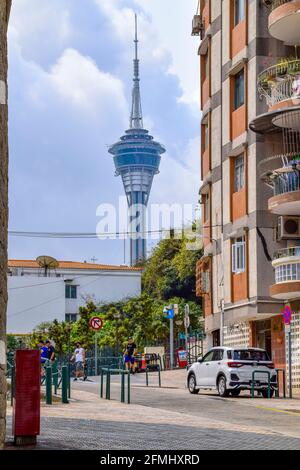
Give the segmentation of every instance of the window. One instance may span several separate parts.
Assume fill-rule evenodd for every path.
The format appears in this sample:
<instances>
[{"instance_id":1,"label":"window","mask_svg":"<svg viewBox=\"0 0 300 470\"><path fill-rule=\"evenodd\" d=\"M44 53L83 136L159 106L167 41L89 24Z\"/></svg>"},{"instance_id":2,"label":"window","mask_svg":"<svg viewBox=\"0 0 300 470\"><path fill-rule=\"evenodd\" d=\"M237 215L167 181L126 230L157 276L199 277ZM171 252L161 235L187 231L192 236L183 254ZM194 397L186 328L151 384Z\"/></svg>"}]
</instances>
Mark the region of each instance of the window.
<instances>
[{"instance_id":1,"label":"window","mask_svg":"<svg viewBox=\"0 0 300 470\"><path fill-rule=\"evenodd\" d=\"M290 263L292 264L281 265L275 268L275 279L276 283L286 282L291 281L299 281L300 279L300 264L298 263Z\"/></svg>"},{"instance_id":2,"label":"window","mask_svg":"<svg viewBox=\"0 0 300 470\"><path fill-rule=\"evenodd\" d=\"M204 215L204 221L208 221L210 217L210 201L209 194L204 194L206 195L203 195Z\"/></svg>"},{"instance_id":3,"label":"window","mask_svg":"<svg viewBox=\"0 0 300 470\"><path fill-rule=\"evenodd\" d=\"M66 285L65 288L65 295L66 299L77 299L77 286L71 285Z\"/></svg>"},{"instance_id":4,"label":"window","mask_svg":"<svg viewBox=\"0 0 300 470\"><path fill-rule=\"evenodd\" d=\"M224 351L221 349L216 349L218 350L214 350L213 361L221 361L223 358Z\"/></svg>"},{"instance_id":5,"label":"window","mask_svg":"<svg viewBox=\"0 0 300 470\"><path fill-rule=\"evenodd\" d=\"M209 147L209 128L208 124L204 124L204 148L206 151Z\"/></svg>"},{"instance_id":6,"label":"window","mask_svg":"<svg viewBox=\"0 0 300 470\"><path fill-rule=\"evenodd\" d=\"M232 245L232 272L236 274L241 273L246 271L246 246L245 237L241 237L241 238L236 239Z\"/></svg>"},{"instance_id":7,"label":"window","mask_svg":"<svg viewBox=\"0 0 300 470\"><path fill-rule=\"evenodd\" d=\"M75 323L77 320L77 314L66 314L65 316L65 320L66 322L70 322Z\"/></svg>"},{"instance_id":8,"label":"window","mask_svg":"<svg viewBox=\"0 0 300 470\"><path fill-rule=\"evenodd\" d=\"M209 293L210 291L210 274L208 270L202 272L202 292L205 293Z\"/></svg>"},{"instance_id":9,"label":"window","mask_svg":"<svg viewBox=\"0 0 300 470\"><path fill-rule=\"evenodd\" d=\"M244 69L235 75L234 80L234 111L243 105L245 101L244 96L245 92L244 91Z\"/></svg>"},{"instance_id":10,"label":"window","mask_svg":"<svg viewBox=\"0 0 300 470\"><path fill-rule=\"evenodd\" d=\"M206 54L204 59L205 63L204 61L205 66L204 71L204 79L207 79L209 76L209 55L207 51L207 54Z\"/></svg>"},{"instance_id":11,"label":"window","mask_svg":"<svg viewBox=\"0 0 300 470\"><path fill-rule=\"evenodd\" d=\"M213 360L214 351L211 351L207 353L204 357L202 362L209 362Z\"/></svg>"},{"instance_id":12,"label":"window","mask_svg":"<svg viewBox=\"0 0 300 470\"><path fill-rule=\"evenodd\" d=\"M238 192L242 190L244 188L245 184L245 171L244 156L243 154L234 159L234 192Z\"/></svg>"},{"instance_id":13,"label":"window","mask_svg":"<svg viewBox=\"0 0 300 470\"><path fill-rule=\"evenodd\" d=\"M249 349L247 350L244 349L240 350L234 350L233 354L233 358L234 360L257 361L268 361L270 360L267 353L265 351Z\"/></svg>"},{"instance_id":14,"label":"window","mask_svg":"<svg viewBox=\"0 0 300 470\"><path fill-rule=\"evenodd\" d=\"M234 5L234 26L236 26L245 19L245 0L235 0Z\"/></svg>"}]
</instances>

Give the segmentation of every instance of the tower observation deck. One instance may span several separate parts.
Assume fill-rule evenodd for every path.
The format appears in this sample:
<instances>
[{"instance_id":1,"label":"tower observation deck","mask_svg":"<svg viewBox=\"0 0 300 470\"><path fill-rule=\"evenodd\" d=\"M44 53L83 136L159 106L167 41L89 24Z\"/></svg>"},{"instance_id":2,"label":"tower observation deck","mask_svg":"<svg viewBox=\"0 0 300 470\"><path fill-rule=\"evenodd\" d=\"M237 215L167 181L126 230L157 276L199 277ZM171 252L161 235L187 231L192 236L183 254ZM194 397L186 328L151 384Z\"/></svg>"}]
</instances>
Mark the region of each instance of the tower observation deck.
<instances>
[{"instance_id":1,"label":"tower observation deck","mask_svg":"<svg viewBox=\"0 0 300 470\"><path fill-rule=\"evenodd\" d=\"M114 162L116 170L116 176L121 176L128 203L130 227L129 231L130 241L130 264L133 266L142 261L146 258L146 236L145 229L146 211L153 180L154 176L159 173L159 168L162 155L165 151L164 147L153 139L153 138L143 126L143 121L141 101L138 50L137 17L135 14L135 48L133 88L132 97L132 108L130 118L130 127L120 139L117 143L113 145L109 148L109 152L114 156Z\"/></svg>"}]
</instances>

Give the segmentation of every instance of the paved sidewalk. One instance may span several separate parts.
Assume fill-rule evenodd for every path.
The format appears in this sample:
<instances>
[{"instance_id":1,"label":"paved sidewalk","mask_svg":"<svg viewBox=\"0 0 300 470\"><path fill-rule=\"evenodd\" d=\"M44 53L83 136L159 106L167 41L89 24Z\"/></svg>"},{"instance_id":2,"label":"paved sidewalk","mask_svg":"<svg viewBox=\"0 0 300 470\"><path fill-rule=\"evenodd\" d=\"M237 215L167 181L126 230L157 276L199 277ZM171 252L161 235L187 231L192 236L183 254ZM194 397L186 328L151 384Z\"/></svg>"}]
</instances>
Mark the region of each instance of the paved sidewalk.
<instances>
[{"instance_id":1,"label":"paved sidewalk","mask_svg":"<svg viewBox=\"0 0 300 470\"><path fill-rule=\"evenodd\" d=\"M73 382L72 401L68 406L58 403L51 406L42 405L42 433L38 440L38 449L97 449L101 450L118 449L168 450L235 449L300 449L300 414L296 414L300 407L300 401L272 400L241 398L220 399L214 392L202 392L198 395L190 395L185 388L185 371L163 372L162 384L163 388L159 389L154 375L149 377L153 387L146 388L144 373L132 377L132 405L120 404L119 376L113 377L111 401L99 398L99 382ZM11 408L8 406L8 441L13 441L10 431L11 423Z\"/></svg>"}]
</instances>

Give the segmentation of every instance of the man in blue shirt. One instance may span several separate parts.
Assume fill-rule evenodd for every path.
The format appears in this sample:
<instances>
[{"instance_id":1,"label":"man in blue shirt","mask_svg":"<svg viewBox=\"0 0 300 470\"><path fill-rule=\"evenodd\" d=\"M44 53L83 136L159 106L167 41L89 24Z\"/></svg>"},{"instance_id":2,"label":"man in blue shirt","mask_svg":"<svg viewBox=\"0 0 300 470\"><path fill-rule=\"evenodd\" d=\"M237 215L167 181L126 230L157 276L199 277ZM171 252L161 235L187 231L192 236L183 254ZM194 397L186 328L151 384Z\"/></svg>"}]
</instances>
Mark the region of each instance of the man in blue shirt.
<instances>
[{"instance_id":1,"label":"man in blue shirt","mask_svg":"<svg viewBox=\"0 0 300 470\"><path fill-rule=\"evenodd\" d=\"M41 356L41 365L45 364L48 358L48 348L43 341L43 340L40 339L39 344L39 348Z\"/></svg>"}]
</instances>

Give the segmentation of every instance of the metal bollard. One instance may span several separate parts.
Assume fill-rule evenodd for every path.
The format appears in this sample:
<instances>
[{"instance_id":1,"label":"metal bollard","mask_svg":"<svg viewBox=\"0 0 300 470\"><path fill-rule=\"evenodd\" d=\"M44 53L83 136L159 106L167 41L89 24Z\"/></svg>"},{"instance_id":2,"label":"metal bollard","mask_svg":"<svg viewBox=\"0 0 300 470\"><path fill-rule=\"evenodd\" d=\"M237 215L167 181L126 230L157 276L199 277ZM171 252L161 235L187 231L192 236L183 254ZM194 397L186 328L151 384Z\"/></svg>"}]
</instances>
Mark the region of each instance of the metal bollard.
<instances>
[{"instance_id":1,"label":"metal bollard","mask_svg":"<svg viewBox=\"0 0 300 470\"><path fill-rule=\"evenodd\" d=\"M130 403L130 371L127 372L128 376L128 380L127 387L128 387L127 394L127 401L129 405Z\"/></svg>"},{"instance_id":2,"label":"metal bollard","mask_svg":"<svg viewBox=\"0 0 300 470\"><path fill-rule=\"evenodd\" d=\"M106 386L106 399L110 400L110 385L111 373L110 369L107 369Z\"/></svg>"},{"instance_id":3,"label":"metal bollard","mask_svg":"<svg viewBox=\"0 0 300 470\"><path fill-rule=\"evenodd\" d=\"M47 366L46 369L46 404L51 405L52 405L52 370L51 366Z\"/></svg>"},{"instance_id":4,"label":"metal bollard","mask_svg":"<svg viewBox=\"0 0 300 470\"><path fill-rule=\"evenodd\" d=\"M105 370L101 369L101 375L100 390L100 397L103 398L103 385L104 375L104 371Z\"/></svg>"},{"instance_id":5,"label":"metal bollard","mask_svg":"<svg viewBox=\"0 0 300 470\"><path fill-rule=\"evenodd\" d=\"M148 366L146 366L146 385L148 388L149 384L149 373Z\"/></svg>"},{"instance_id":6,"label":"metal bollard","mask_svg":"<svg viewBox=\"0 0 300 470\"><path fill-rule=\"evenodd\" d=\"M62 393L61 400L62 398L62 403L66 404L69 403L68 398L68 367L66 366L62 366Z\"/></svg>"},{"instance_id":7,"label":"metal bollard","mask_svg":"<svg viewBox=\"0 0 300 470\"><path fill-rule=\"evenodd\" d=\"M54 394L57 395L58 383L58 373L57 360L55 360L52 365L53 382L54 388Z\"/></svg>"},{"instance_id":8,"label":"metal bollard","mask_svg":"<svg viewBox=\"0 0 300 470\"><path fill-rule=\"evenodd\" d=\"M68 397L70 400L71 396L71 364L69 360L68 365Z\"/></svg>"},{"instance_id":9,"label":"metal bollard","mask_svg":"<svg viewBox=\"0 0 300 470\"><path fill-rule=\"evenodd\" d=\"M125 403L125 375L123 371L121 374L121 403Z\"/></svg>"},{"instance_id":10,"label":"metal bollard","mask_svg":"<svg viewBox=\"0 0 300 470\"><path fill-rule=\"evenodd\" d=\"M158 374L159 386L161 389L161 369L159 365L158 367Z\"/></svg>"}]
</instances>

